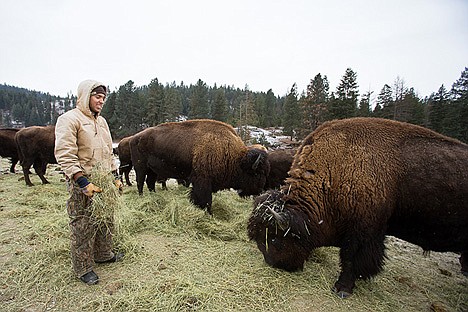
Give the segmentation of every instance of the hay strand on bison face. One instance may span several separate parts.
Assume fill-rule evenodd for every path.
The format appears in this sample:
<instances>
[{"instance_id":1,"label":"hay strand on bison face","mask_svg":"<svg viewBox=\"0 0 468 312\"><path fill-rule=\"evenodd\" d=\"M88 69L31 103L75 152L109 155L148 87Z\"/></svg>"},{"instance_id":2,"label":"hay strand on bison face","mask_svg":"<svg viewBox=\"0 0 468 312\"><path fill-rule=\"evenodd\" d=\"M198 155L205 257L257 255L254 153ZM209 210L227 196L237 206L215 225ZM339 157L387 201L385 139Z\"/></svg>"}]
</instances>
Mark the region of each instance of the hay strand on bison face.
<instances>
[{"instance_id":1,"label":"hay strand on bison face","mask_svg":"<svg viewBox=\"0 0 468 312\"><path fill-rule=\"evenodd\" d=\"M118 189L115 185L115 178L112 173L106 170L98 163L91 172L91 181L102 189L102 193L96 193L93 197L90 207L90 211L92 218L99 227L113 223L115 210L121 208L122 202Z\"/></svg>"}]
</instances>

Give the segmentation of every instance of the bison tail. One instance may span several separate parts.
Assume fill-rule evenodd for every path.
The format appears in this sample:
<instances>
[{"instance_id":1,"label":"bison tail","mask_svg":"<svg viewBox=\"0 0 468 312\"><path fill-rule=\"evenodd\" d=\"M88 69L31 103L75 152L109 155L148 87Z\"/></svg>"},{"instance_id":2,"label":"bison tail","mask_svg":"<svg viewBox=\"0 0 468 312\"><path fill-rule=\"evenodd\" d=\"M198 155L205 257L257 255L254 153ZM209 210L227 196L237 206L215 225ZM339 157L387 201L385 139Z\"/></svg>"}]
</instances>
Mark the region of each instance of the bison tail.
<instances>
[{"instance_id":1,"label":"bison tail","mask_svg":"<svg viewBox=\"0 0 468 312\"><path fill-rule=\"evenodd\" d=\"M15 138L14 138L17 150L18 158L19 162L22 167L24 159L25 158L24 155L23 151L21 147L21 143L18 137L18 135L15 135Z\"/></svg>"}]
</instances>

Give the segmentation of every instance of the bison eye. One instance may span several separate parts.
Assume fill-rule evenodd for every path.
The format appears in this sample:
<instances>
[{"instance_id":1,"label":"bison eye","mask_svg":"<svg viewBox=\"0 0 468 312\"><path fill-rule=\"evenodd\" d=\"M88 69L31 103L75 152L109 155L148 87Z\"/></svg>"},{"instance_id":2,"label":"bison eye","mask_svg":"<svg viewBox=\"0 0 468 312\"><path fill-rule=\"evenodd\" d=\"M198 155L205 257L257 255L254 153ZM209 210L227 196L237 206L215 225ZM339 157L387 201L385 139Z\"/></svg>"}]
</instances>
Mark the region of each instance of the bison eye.
<instances>
[{"instance_id":1,"label":"bison eye","mask_svg":"<svg viewBox=\"0 0 468 312\"><path fill-rule=\"evenodd\" d=\"M282 245L281 246L281 241L277 240L276 238L272 238L271 240L271 244L277 249L280 249Z\"/></svg>"}]
</instances>

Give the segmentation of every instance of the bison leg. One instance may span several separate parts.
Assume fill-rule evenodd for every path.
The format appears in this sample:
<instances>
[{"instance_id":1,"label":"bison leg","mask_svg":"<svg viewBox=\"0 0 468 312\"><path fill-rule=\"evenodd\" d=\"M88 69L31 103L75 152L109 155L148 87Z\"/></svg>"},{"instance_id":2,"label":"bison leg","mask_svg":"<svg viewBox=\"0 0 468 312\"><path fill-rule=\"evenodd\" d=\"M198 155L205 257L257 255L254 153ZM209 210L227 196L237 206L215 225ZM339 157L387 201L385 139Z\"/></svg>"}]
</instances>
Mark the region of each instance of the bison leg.
<instances>
[{"instance_id":1,"label":"bison leg","mask_svg":"<svg viewBox=\"0 0 468 312\"><path fill-rule=\"evenodd\" d=\"M45 175L47 164L47 162L43 161L35 161L34 164L34 168L37 174L41 180L43 184L49 184L49 181L45 178L44 174Z\"/></svg>"},{"instance_id":2,"label":"bison leg","mask_svg":"<svg viewBox=\"0 0 468 312\"><path fill-rule=\"evenodd\" d=\"M139 195L142 195L143 193L143 189L145 181L146 175L146 168L141 168L136 166L134 167L136 175L137 187Z\"/></svg>"},{"instance_id":3,"label":"bison leg","mask_svg":"<svg viewBox=\"0 0 468 312\"><path fill-rule=\"evenodd\" d=\"M31 181L29 176L30 172L31 163L24 161L23 161L22 165L25 182L27 186L34 186L34 185Z\"/></svg>"},{"instance_id":4,"label":"bison leg","mask_svg":"<svg viewBox=\"0 0 468 312\"><path fill-rule=\"evenodd\" d=\"M167 186L166 180L160 180L160 182L162 186L163 191L164 190L167 190L168 189Z\"/></svg>"},{"instance_id":5,"label":"bison leg","mask_svg":"<svg viewBox=\"0 0 468 312\"><path fill-rule=\"evenodd\" d=\"M369 241L359 242L354 239L350 240L344 245L340 249L341 272L337 282L335 284L333 290L340 298L345 298L352 294L356 279L368 279L379 273L382 269L384 261L385 255L384 235L370 234L373 239ZM355 236L359 238L363 236Z\"/></svg>"},{"instance_id":6,"label":"bison leg","mask_svg":"<svg viewBox=\"0 0 468 312\"><path fill-rule=\"evenodd\" d=\"M125 181L128 186L132 186L132 182L131 184L129 177L129 174L132 168L133 167L128 164L126 165L125 165L120 168L119 169L119 174L121 177L125 177Z\"/></svg>"},{"instance_id":7,"label":"bison leg","mask_svg":"<svg viewBox=\"0 0 468 312\"><path fill-rule=\"evenodd\" d=\"M129 174L130 170L127 171L127 169L124 173L126 183L128 186L132 186L132 183L130 181Z\"/></svg>"},{"instance_id":8,"label":"bison leg","mask_svg":"<svg viewBox=\"0 0 468 312\"><path fill-rule=\"evenodd\" d=\"M155 192L156 188L156 183L157 179L156 175L153 171L149 170L147 172L146 180L146 184L150 192Z\"/></svg>"},{"instance_id":9,"label":"bison leg","mask_svg":"<svg viewBox=\"0 0 468 312\"><path fill-rule=\"evenodd\" d=\"M212 205L212 198L211 183L201 183L197 181L192 180L191 199L194 205L199 206L202 210L206 208L208 213L211 215L212 213L211 207Z\"/></svg>"},{"instance_id":10,"label":"bison leg","mask_svg":"<svg viewBox=\"0 0 468 312\"><path fill-rule=\"evenodd\" d=\"M461 266L461 270L462 274L468 277L468 251L463 251L459 259Z\"/></svg>"},{"instance_id":11,"label":"bison leg","mask_svg":"<svg viewBox=\"0 0 468 312\"><path fill-rule=\"evenodd\" d=\"M15 173L15 167L18 162L18 158L12 158L11 160L11 164L10 171L11 173Z\"/></svg>"}]
</instances>

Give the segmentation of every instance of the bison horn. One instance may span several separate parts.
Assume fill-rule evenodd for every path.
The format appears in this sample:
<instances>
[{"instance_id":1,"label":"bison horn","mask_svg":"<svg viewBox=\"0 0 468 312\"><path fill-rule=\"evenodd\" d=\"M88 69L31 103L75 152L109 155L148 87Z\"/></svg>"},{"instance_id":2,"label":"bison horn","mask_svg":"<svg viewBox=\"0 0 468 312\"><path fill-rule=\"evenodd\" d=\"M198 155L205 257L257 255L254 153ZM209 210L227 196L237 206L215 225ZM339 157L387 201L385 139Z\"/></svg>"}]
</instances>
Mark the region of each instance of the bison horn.
<instances>
[{"instance_id":1,"label":"bison horn","mask_svg":"<svg viewBox=\"0 0 468 312\"><path fill-rule=\"evenodd\" d=\"M286 230L289 226L289 221L287 216L286 213L283 212L279 213L272 209L273 208L268 208L272 214L280 228L283 230Z\"/></svg>"},{"instance_id":2,"label":"bison horn","mask_svg":"<svg viewBox=\"0 0 468 312\"><path fill-rule=\"evenodd\" d=\"M261 156L263 155L259 154L256 160L252 166L252 169L255 170L257 169L261 159Z\"/></svg>"}]
</instances>

